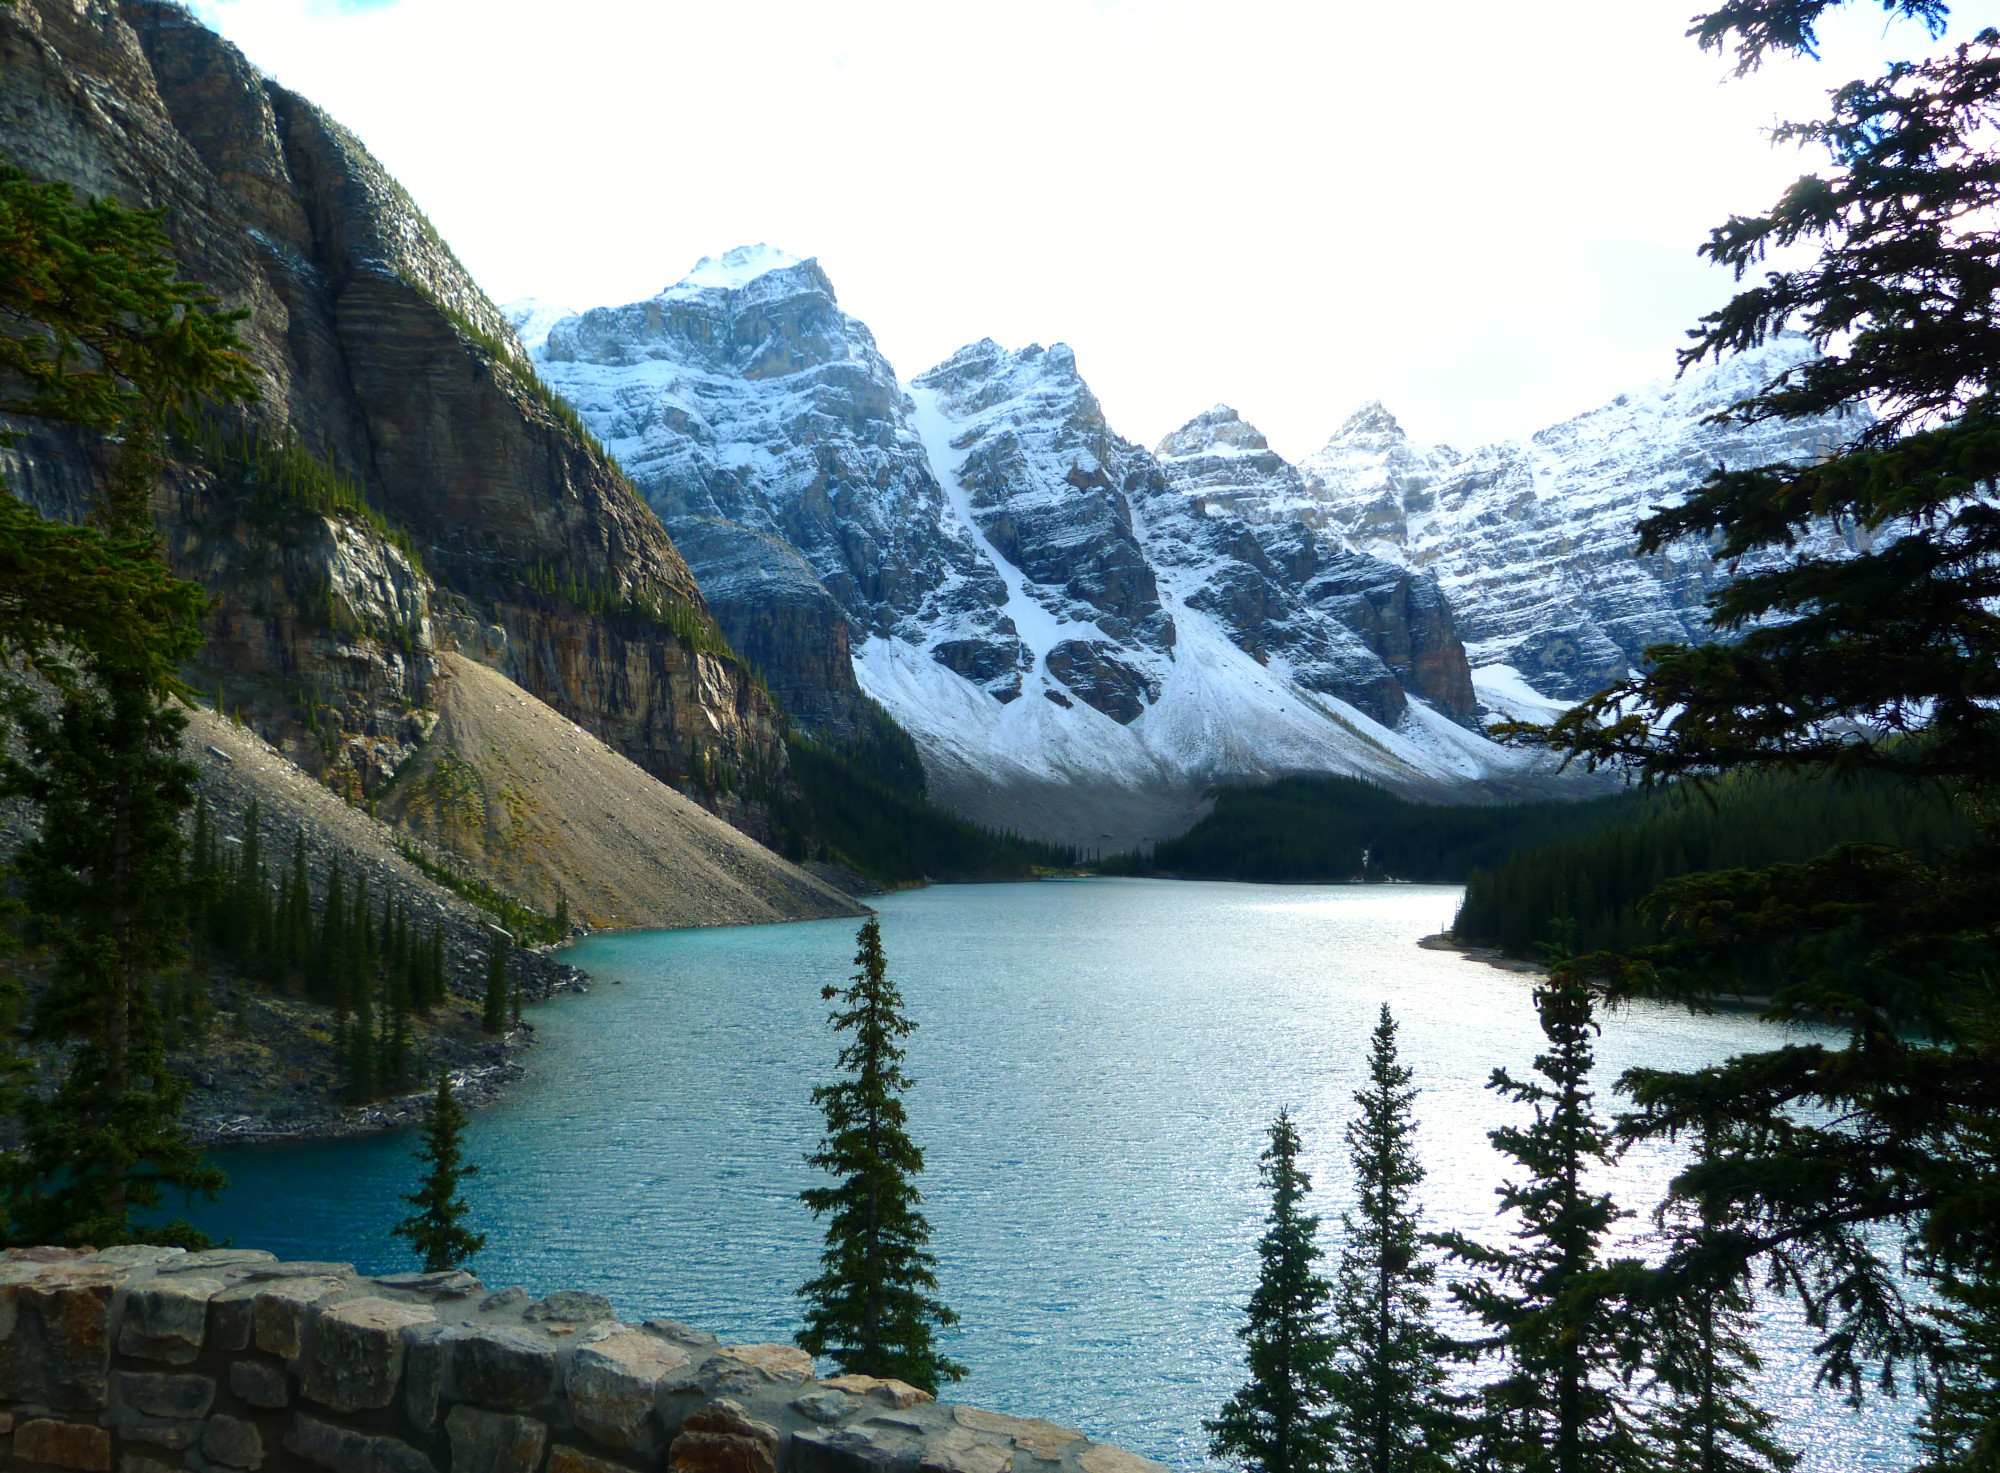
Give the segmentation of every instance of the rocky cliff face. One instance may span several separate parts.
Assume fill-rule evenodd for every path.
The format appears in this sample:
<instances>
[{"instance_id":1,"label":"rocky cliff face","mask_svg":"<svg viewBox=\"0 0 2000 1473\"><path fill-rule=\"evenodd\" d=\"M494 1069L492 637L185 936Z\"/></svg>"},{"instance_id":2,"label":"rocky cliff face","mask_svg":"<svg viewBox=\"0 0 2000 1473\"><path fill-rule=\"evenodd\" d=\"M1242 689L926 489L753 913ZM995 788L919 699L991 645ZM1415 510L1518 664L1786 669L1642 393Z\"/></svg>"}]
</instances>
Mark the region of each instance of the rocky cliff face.
<instances>
[{"instance_id":1,"label":"rocky cliff face","mask_svg":"<svg viewBox=\"0 0 2000 1473\"><path fill-rule=\"evenodd\" d=\"M1395 725L1407 710L1406 690L1458 722L1469 723L1476 709L1468 666L1450 607L1432 578L1356 550L1322 519L1299 471L1272 451L1260 431L1220 404L1164 439L1156 452L1165 475L1163 491L1147 499L1148 546L1182 574L1187 601L1221 619L1238 644L1267 663L1280 659L1295 681L1307 690L1346 697L1383 724Z\"/></svg>"},{"instance_id":2,"label":"rocky cliff face","mask_svg":"<svg viewBox=\"0 0 2000 1473\"><path fill-rule=\"evenodd\" d=\"M783 765L777 711L740 665L697 649L708 615L695 581L656 518L541 386L512 332L403 191L343 127L257 71L180 7L155 0L77 4L34 0L0 11L0 154L25 169L134 206L161 208L183 272L250 314L242 329L262 382L262 399L230 433L266 449L297 450L360 489L372 514L320 514L262 503L209 458L189 454L156 505L179 568L205 581L219 599L202 681L216 683L272 741L336 783L372 793L421 740L437 644L457 645L503 671L663 779L684 784L697 769ZM48 511L74 515L90 498L99 469L88 446L42 431L27 438L8 469L18 490Z\"/></svg>"},{"instance_id":3,"label":"rocky cliff face","mask_svg":"<svg viewBox=\"0 0 2000 1473\"><path fill-rule=\"evenodd\" d=\"M841 311L820 267L761 246L714 258L650 301L563 316L532 300L507 308L546 379L603 439L677 537L723 626L808 729L841 735L865 691L917 738L937 796L976 819L1080 843L1128 842L1183 826L1206 784L1293 771L1361 772L1408 787L1453 782L1519 765L1462 727L1473 706L1448 607L1425 576L1349 549L1336 532L1287 514L1271 481L1240 487L1255 513L1233 513L1218 489L1219 454L1190 426L1185 454L1163 460L1116 435L1066 347L971 345L906 385L898 381L863 324ZM838 609L846 628L829 637L827 610Z\"/></svg>"},{"instance_id":4,"label":"rocky cliff face","mask_svg":"<svg viewBox=\"0 0 2000 1473\"><path fill-rule=\"evenodd\" d=\"M845 735L857 718L861 696L837 648L850 634L915 634L925 622L927 600L982 573L970 543L942 532L941 492L906 418L905 396L865 326L841 311L819 266L755 246L700 265L687 278L647 301L570 316L543 329L530 307L522 325L547 333L536 354L541 371L604 441L663 520L696 551L696 573L725 627L745 632L758 667L809 730ZM764 557L775 545L755 539L778 539L797 559ZM835 634L828 625L829 602L847 626Z\"/></svg>"},{"instance_id":5,"label":"rocky cliff face","mask_svg":"<svg viewBox=\"0 0 2000 1473\"><path fill-rule=\"evenodd\" d=\"M1701 544L1683 543L1644 559L1633 555L1633 525L1653 507L1676 503L1718 466L1743 467L1825 453L1859 428L1855 419L1744 426L1710 424L1708 419L1811 353L1810 344L1788 335L1753 353L1644 388L1522 441L1485 446L1466 454L1413 442L1381 404L1369 404L1346 421L1323 449L1303 463L1307 513L1374 555L1434 576L1455 611L1469 656L1478 667L1509 667L1543 695L1571 701L1628 674L1649 644L1702 642L1712 636L1701 603L1729 574Z\"/></svg>"}]
</instances>

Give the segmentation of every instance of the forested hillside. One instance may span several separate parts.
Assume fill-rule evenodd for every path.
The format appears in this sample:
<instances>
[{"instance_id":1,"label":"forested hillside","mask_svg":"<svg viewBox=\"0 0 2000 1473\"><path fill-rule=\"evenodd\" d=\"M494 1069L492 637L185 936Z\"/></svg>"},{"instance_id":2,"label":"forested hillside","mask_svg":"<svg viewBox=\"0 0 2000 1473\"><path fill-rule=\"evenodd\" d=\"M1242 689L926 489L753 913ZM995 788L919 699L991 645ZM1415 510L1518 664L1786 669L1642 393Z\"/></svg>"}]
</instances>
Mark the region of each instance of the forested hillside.
<instances>
[{"instance_id":1,"label":"forested hillside","mask_svg":"<svg viewBox=\"0 0 2000 1473\"><path fill-rule=\"evenodd\" d=\"M1824 777L1746 776L1725 779L1706 790L1685 784L1618 803L1618 821L1522 852L1472 872L1453 933L1462 942L1499 947L1512 955L1531 956L1558 917L1575 920L1577 950L1626 949L1659 939L1659 928L1641 911L1641 902L1662 881L1689 873L1750 869L1808 859L1838 844L1866 842L1924 853L1968 840L1971 825L1945 794L1881 777L1844 781Z\"/></svg>"},{"instance_id":2,"label":"forested hillside","mask_svg":"<svg viewBox=\"0 0 2000 1473\"><path fill-rule=\"evenodd\" d=\"M1339 777L1298 777L1259 786L1222 790L1211 813L1186 834L1146 852L1110 857L1098 866L1103 873L1282 882L1341 882L1363 879L1461 883L1474 868L1495 866L1517 852L1625 821L1640 810L1640 797L1621 793L1583 802L1549 802L1486 806L1431 804L1406 800L1370 783Z\"/></svg>"}]
</instances>

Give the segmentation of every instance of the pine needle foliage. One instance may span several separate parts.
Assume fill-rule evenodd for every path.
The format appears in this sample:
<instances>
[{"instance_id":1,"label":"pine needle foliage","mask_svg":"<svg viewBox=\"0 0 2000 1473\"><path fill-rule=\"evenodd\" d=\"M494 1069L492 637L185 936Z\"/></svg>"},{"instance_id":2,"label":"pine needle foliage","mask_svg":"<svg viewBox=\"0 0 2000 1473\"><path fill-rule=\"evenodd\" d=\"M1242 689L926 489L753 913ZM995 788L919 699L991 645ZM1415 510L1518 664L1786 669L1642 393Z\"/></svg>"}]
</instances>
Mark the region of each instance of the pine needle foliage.
<instances>
[{"instance_id":1,"label":"pine needle foliage","mask_svg":"<svg viewBox=\"0 0 2000 1473\"><path fill-rule=\"evenodd\" d=\"M235 507L261 526L278 529L301 513L365 524L382 540L397 548L420 575L425 571L422 556L413 538L369 502L360 487L290 435L275 441L246 426L227 426L212 416L177 421L170 444L178 456L197 462L214 474Z\"/></svg>"},{"instance_id":2,"label":"pine needle foliage","mask_svg":"<svg viewBox=\"0 0 2000 1473\"><path fill-rule=\"evenodd\" d=\"M796 1343L810 1354L829 1356L846 1372L898 1379L935 1394L941 1383L962 1379L967 1371L940 1350L936 1333L959 1319L937 1296L936 1256L928 1249L931 1233L914 1180L924 1169L923 1151L909 1138L902 1096L913 1082L902 1070L903 1040L918 1026L904 1014L902 992L888 977L878 918L870 916L859 931L855 973L848 988L824 987L822 998L841 1004L827 1019L836 1033L850 1035L837 1059L844 1078L813 1090L812 1101L824 1114L825 1137L806 1163L839 1178L837 1186L806 1189L799 1200L827 1224L821 1273L798 1290L807 1305Z\"/></svg>"},{"instance_id":3,"label":"pine needle foliage","mask_svg":"<svg viewBox=\"0 0 2000 1473\"><path fill-rule=\"evenodd\" d=\"M1671 1191L1723 1227L1707 1247L1798 1296L1816 1329L1821 1374L1853 1396L1906 1375L1945 1396L2000 1337L2000 1164L1985 1136L2000 1113L2000 491L2000 30L1982 29L1967 41L1838 88L1825 115L1778 133L1825 156L1765 211L1716 226L1703 252L1746 284L1694 330L1683 360L1728 356L1795 328L1822 350L1728 410L1731 422L1794 421L1866 403L1873 416L1845 446L1818 462L1720 469L1682 503L1638 524L1642 555L1697 537L1745 568L1709 600L1717 644L1649 649L1645 669L1525 739L1656 782L1740 772L1875 773L1957 802L1973 834L1934 853L1850 842L1789 864L1685 876L1655 892L1667 939L1593 964L1613 991L1709 1005L1752 971L1777 978L1766 1017L1834 1022L1847 1037L1744 1054L1703 1071L1632 1070L1621 1083L1636 1106L1620 1129L1630 1139L1677 1139L1712 1130L1713 1151L1690 1162ZM1813 52L1815 28L1835 0L1732 0L1695 21L1696 37L1750 69L1771 54ZM2000 1397L1964 1402L1930 1410L1935 1467L1988 1468L2000 1435ZM1929 1314L1901 1279L1907 1261L1965 1318ZM1938 34L1948 8L1937 0L1890 0ZM1696 1283L1711 1265L1678 1262Z\"/></svg>"},{"instance_id":4,"label":"pine needle foliage","mask_svg":"<svg viewBox=\"0 0 2000 1473\"><path fill-rule=\"evenodd\" d=\"M52 527L0 492L0 696L16 736L0 758L0 797L27 800L37 832L18 848L13 866L24 912L52 951L52 977L29 1030L60 1066L53 1092L16 1091L21 1143L0 1164L7 1233L13 1241L105 1245L142 1238L198 1245L201 1236L182 1221L152 1229L140 1220L171 1191L212 1196L224 1182L187 1142L177 1119L183 1088L165 1067L159 1000L187 935L180 818L193 802L192 769L178 754L184 724L177 667L197 649L205 597L161 565L149 502L163 463L161 428L171 415L251 397L255 384L234 329L242 314L217 312L212 294L179 279L158 214L129 211L109 200L78 201L72 189L0 165L0 414L57 422L117 437L93 529ZM24 668L54 682L53 705L36 699Z\"/></svg>"},{"instance_id":5,"label":"pine needle foliage","mask_svg":"<svg viewBox=\"0 0 2000 1473\"><path fill-rule=\"evenodd\" d=\"M220 834L204 801L197 806L188 862L188 882L195 898L191 930L200 954L228 962L243 976L274 995L304 994L336 1011L340 1038L335 1052L348 1100L361 1103L410 1084L415 1079L412 1018L430 1015L447 997L447 976L442 931L435 923L423 930L412 921L406 903L386 894L377 909L363 885L348 885L338 854L333 858L324 890L316 895L308 875L306 834L294 836L289 861L275 865L264 858L261 817L254 801L245 814L242 834L232 842Z\"/></svg>"},{"instance_id":6,"label":"pine needle foliage","mask_svg":"<svg viewBox=\"0 0 2000 1473\"><path fill-rule=\"evenodd\" d=\"M487 1237L464 1226L469 1209L459 1192L464 1180L479 1173L479 1168L463 1160L463 1137L467 1116L453 1095L449 1072L442 1072L416 1157L430 1167L419 1189L403 1199L418 1210L392 1228L392 1234L407 1239L422 1259L425 1272L440 1272L458 1268L482 1251Z\"/></svg>"},{"instance_id":7,"label":"pine needle foliage","mask_svg":"<svg viewBox=\"0 0 2000 1473\"><path fill-rule=\"evenodd\" d=\"M1513 956L1532 957L1556 920L1574 921L1578 952L1635 948L1663 941L1669 918L1647 898L1664 883L1690 873L1805 862L1843 843L1870 843L1933 856L1972 837L1973 827L1949 796L1878 775L1845 780L1784 774L1738 773L1704 784L1678 783L1667 789L1635 794L1623 822L1518 854L1496 867L1472 872L1452 932L1460 941L1495 946Z\"/></svg>"},{"instance_id":8,"label":"pine needle foliage","mask_svg":"<svg viewBox=\"0 0 2000 1473\"><path fill-rule=\"evenodd\" d=\"M1442 1467L1445 1436L1440 1400L1446 1377L1443 1339L1432 1322L1429 1294L1436 1267L1425 1259L1415 1194L1425 1175L1414 1145L1416 1091L1411 1071L1398 1060L1396 1023L1386 1003L1370 1040L1368 1086L1354 1095L1359 1111L1345 1131L1357 1200L1355 1210L1343 1215L1344 1240L1332 1309L1333 1351L1329 1419L1341 1467L1348 1473L1421 1473Z\"/></svg>"},{"instance_id":9,"label":"pine needle foliage","mask_svg":"<svg viewBox=\"0 0 2000 1473\"><path fill-rule=\"evenodd\" d=\"M1604 1240L1624 1214L1609 1195L1587 1190L1585 1173L1612 1160L1615 1143L1610 1125L1597 1115L1591 1083L1596 1000L1561 940L1550 948L1548 978L1533 996L1547 1047L1534 1061L1539 1079L1517 1080L1506 1069L1495 1069L1488 1088L1533 1112L1532 1123L1490 1131L1494 1147L1525 1171L1499 1188L1501 1210L1517 1220L1511 1245L1491 1246L1454 1232L1432 1239L1473 1275L1452 1285L1452 1296L1485 1331L1458 1344L1456 1353L1467 1359L1499 1361L1500 1375L1479 1387L1474 1412L1464 1430L1481 1458L1493 1466L1544 1473L1632 1473L1647 1466L1649 1446L1628 1382L1646 1352L1641 1330L1614 1288L1626 1266L1602 1258Z\"/></svg>"},{"instance_id":10,"label":"pine needle foliage","mask_svg":"<svg viewBox=\"0 0 2000 1473\"><path fill-rule=\"evenodd\" d=\"M1315 1267L1323 1254L1316 1241L1319 1219L1301 1210L1312 1183L1298 1162L1302 1141L1287 1111L1282 1110L1269 1128L1269 1145L1260 1158L1259 1175L1272 1200L1266 1230L1259 1242L1260 1275L1237 1336L1246 1343L1249 1380L1205 1426L1214 1456L1234 1458L1253 1473L1316 1473L1339 1466L1333 1409L1334 1337L1327 1320L1332 1288Z\"/></svg>"},{"instance_id":11,"label":"pine needle foliage","mask_svg":"<svg viewBox=\"0 0 2000 1473\"><path fill-rule=\"evenodd\" d=\"M5 789L36 806L41 829L19 846L13 865L26 905L54 952L54 976L31 1021L34 1040L63 1061L53 1093L18 1097L22 1145L0 1162L9 1237L14 1242L105 1245L135 1241L199 1244L202 1236L180 1220L158 1229L142 1226L141 1215L161 1205L168 1190L213 1198L225 1180L186 1140L178 1119L186 1087L167 1067L154 979L182 961L187 917L179 818L192 801L194 769L177 754L184 716L137 684L72 694L53 713L29 708L17 713L23 755L5 758Z\"/></svg>"}]
</instances>

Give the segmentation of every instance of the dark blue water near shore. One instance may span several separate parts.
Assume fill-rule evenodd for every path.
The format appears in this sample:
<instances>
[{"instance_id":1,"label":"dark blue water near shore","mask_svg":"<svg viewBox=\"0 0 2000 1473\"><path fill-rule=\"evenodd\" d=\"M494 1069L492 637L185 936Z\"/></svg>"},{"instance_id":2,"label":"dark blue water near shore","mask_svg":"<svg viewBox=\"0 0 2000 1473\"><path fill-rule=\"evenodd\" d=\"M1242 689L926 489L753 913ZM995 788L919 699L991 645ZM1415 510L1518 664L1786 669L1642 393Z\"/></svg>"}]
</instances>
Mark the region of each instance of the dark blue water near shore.
<instances>
[{"instance_id":1,"label":"dark blue water near shore","mask_svg":"<svg viewBox=\"0 0 2000 1473\"><path fill-rule=\"evenodd\" d=\"M953 1397L1061 1421L1185 1468L1205 1461L1201 1423L1242 1377L1234 1329L1255 1274L1260 1133L1281 1104L1301 1121L1330 1249L1346 1192L1339 1140L1378 1005L1393 1006L1420 1086L1429 1223L1495 1235L1492 1192L1502 1170L1483 1133L1509 1115L1483 1086L1494 1064L1526 1069L1539 1043L1526 979L1413 943L1448 923L1459 892L1446 887L1269 887L1110 880L927 889L883 901L884 942L920 1031L910 1040L912 1129L929 1154L924 1187L945 1296L963 1318L949 1349L974 1371ZM572 954L598 981L593 992L530 1010L541 1039L522 1085L472 1123L468 1152L483 1168L467 1192L492 1245L474 1266L488 1283L602 1291L629 1320L664 1312L733 1339L788 1339L797 1324L794 1288L814 1271L819 1228L796 1201L819 1126L808 1093L831 1073L834 1049L818 987L850 972L852 922L594 937ZM212 1233L295 1257L351 1259L366 1271L410 1267L407 1251L387 1232L416 1173L409 1134L358 1141L223 1153L233 1190L196 1217ZM1781 1305L1766 1320L1769 1401L1792 1425L1808 1473L1900 1467L1908 1404L1873 1404L1858 1416L1812 1388L1803 1330ZM1604 1085L1628 1064L1699 1064L1773 1036L1755 1020L1638 1009L1609 1019L1600 1047ZM1672 1163L1657 1152L1626 1161L1610 1179L1643 1219Z\"/></svg>"}]
</instances>

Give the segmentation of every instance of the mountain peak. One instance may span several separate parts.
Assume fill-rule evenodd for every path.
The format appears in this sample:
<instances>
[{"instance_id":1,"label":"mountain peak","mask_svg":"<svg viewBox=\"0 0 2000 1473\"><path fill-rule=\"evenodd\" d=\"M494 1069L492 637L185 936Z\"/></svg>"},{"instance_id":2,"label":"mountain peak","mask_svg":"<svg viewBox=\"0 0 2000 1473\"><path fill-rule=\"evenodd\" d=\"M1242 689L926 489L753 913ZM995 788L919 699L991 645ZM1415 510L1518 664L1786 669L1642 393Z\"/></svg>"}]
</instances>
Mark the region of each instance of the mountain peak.
<instances>
[{"instance_id":1,"label":"mountain peak","mask_svg":"<svg viewBox=\"0 0 2000 1473\"><path fill-rule=\"evenodd\" d=\"M1229 405L1219 403L1160 440L1155 452L1163 460L1206 454L1258 453L1269 450L1268 441L1256 427L1246 421Z\"/></svg>"},{"instance_id":2,"label":"mountain peak","mask_svg":"<svg viewBox=\"0 0 2000 1473\"><path fill-rule=\"evenodd\" d=\"M1334 433L1332 441L1367 435L1407 438L1398 421L1379 400L1370 400L1351 414Z\"/></svg>"},{"instance_id":3,"label":"mountain peak","mask_svg":"<svg viewBox=\"0 0 2000 1473\"><path fill-rule=\"evenodd\" d=\"M683 291L741 289L762 275L803 264L804 260L778 248L762 242L733 248L718 256L703 256L686 276L666 289L665 295Z\"/></svg>"}]
</instances>

